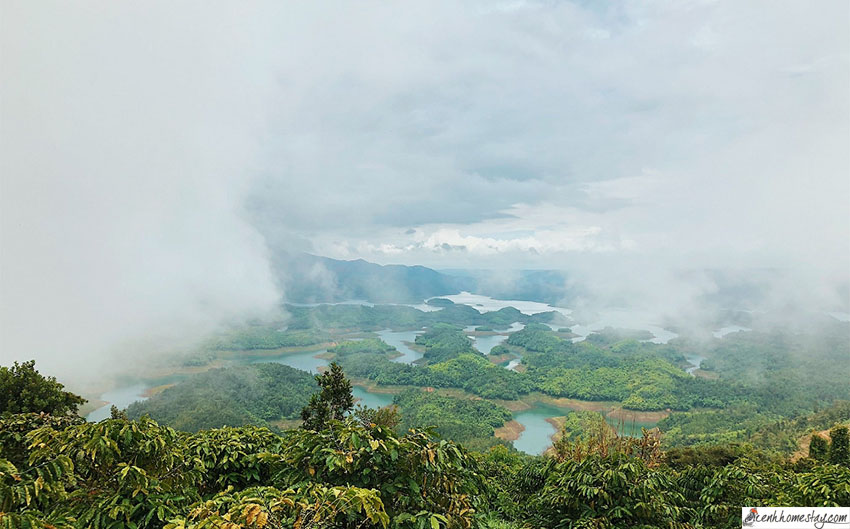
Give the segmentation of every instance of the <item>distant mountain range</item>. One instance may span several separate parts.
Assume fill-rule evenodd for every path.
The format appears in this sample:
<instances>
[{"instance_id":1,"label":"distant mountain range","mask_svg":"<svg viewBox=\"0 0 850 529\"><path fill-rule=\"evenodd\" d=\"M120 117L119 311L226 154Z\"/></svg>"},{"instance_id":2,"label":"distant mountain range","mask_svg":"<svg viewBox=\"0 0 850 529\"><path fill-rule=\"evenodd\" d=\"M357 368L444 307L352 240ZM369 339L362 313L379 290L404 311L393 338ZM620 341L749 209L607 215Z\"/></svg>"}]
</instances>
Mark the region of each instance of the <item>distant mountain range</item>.
<instances>
[{"instance_id":1,"label":"distant mountain range","mask_svg":"<svg viewBox=\"0 0 850 529\"><path fill-rule=\"evenodd\" d=\"M311 303L361 300L376 303L406 303L419 302L430 297L450 295L466 291L502 299L512 299L555 303L569 297L564 274L560 272L542 270L499 272L484 270L454 270L438 271L424 266L380 265L360 259L348 261L302 253L294 255L277 255L274 261L275 270L287 301L295 303Z\"/></svg>"},{"instance_id":2,"label":"distant mountain range","mask_svg":"<svg viewBox=\"0 0 850 529\"><path fill-rule=\"evenodd\" d=\"M298 303L332 302L350 300L362 300L377 303L403 303L420 302L428 297L456 294L473 286L466 278L446 275L424 266L380 265L360 259L347 261L306 254L278 258L275 263L276 271L284 290L286 301Z\"/></svg>"},{"instance_id":3,"label":"distant mountain range","mask_svg":"<svg viewBox=\"0 0 850 529\"><path fill-rule=\"evenodd\" d=\"M568 282L566 272L551 270L489 270L455 269L437 270L422 266L380 265L360 259L347 261L303 253L291 254L280 252L275 254L273 265L287 303L315 303L360 300L375 303L417 303L429 298L457 294L463 291L489 296L496 299L532 301L571 307L582 301L593 300L592 286L577 280ZM715 270L683 271L680 280L686 284L690 280L699 285L709 280L713 287L694 299L702 308L748 310L770 305L767 301L773 286L781 283L782 277L780 271L770 270L725 271ZM848 300L850 288L844 283L836 294L836 299ZM627 306L630 300L614 300L613 306ZM848 310L845 302L829 310Z\"/></svg>"}]
</instances>

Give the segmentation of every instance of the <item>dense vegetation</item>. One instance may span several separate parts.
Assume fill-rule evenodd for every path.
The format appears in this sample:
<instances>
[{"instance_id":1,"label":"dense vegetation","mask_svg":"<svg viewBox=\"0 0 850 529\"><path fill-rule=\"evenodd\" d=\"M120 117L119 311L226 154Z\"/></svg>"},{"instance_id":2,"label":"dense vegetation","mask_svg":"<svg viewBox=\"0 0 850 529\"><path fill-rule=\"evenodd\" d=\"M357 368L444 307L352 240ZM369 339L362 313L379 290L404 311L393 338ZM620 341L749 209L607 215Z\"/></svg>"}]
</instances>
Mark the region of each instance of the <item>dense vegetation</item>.
<instances>
[{"instance_id":1,"label":"dense vegetation","mask_svg":"<svg viewBox=\"0 0 850 529\"><path fill-rule=\"evenodd\" d=\"M64 391L64 386L53 377L45 377L36 370L34 360L21 363L16 362L10 367L0 366L0 414L9 413L19 413L34 409L56 415L64 415L70 412L76 412L78 407L87 401L83 398L70 392Z\"/></svg>"},{"instance_id":2,"label":"dense vegetation","mask_svg":"<svg viewBox=\"0 0 850 529\"><path fill-rule=\"evenodd\" d=\"M471 306L451 303L444 306L439 310L425 312L409 306L397 305L323 305L307 307L291 305L286 306L291 318L286 322L289 330L302 329L323 329L327 331L346 331L379 330L388 328L399 329L417 329L442 323L463 326L474 325L506 330L514 322L526 323L535 322L542 323L558 321L563 317L557 312L543 312L528 316L512 307L506 307L496 311L481 313Z\"/></svg>"},{"instance_id":3,"label":"dense vegetation","mask_svg":"<svg viewBox=\"0 0 850 529\"><path fill-rule=\"evenodd\" d=\"M345 261L307 254L276 254L274 259L275 271L279 272L279 279L288 298L291 302L305 303L352 300L362 300L381 303L394 303L417 302L430 297L457 293L472 286L471 282L450 276L422 266L380 265L361 260Z\"/></svg>"},{"instance_id":4,"label":"dense vegetation","mask_svg":"<svg viewBox=\"0 0 850 529\"><path fill-rule=\"evenodd\" d=\"M461 274L449 274L421 266L379 265L362 260L344 261L306 254L274 253L275 270L289 301L299 303L329 302L351 300L363 300L379 303L416 303L433 296L454 294L463 290L487 295L499 299L526 300L554 303L572 297L576 293L566 287L567 283L565 275L561 272L545 270L518 271L508 283L501 278L493 279L489 271L465 271Z\"/></svg>"},{"instance_id":5,"label":"dense vegetation","mask_svg":"<svg viewBox=\"0 0 850 529\"><path fill-rule=\"evenodd\" d=\"M408 306L327 305L289 308L293 319L273 325L253 325L229 335L227 348L236 347L248 351L264 342L257 337L272 336L266 345L336 342L327 350L349 375L378 385L429 388L455 388L486 399L517 400L535 392L554 397L604 402L603 406L621 406L628 410L674 412L659 423L666 447L747 441L787 454L794 452L801 429L787 426L828 407L838 400L850 400L850 362L850 343L847 323L822 322L804 333L762 324L751 314L746 322L757 330L735 333L714 340L678 338L667 344L649 343L647 332L608 328L592 334L584 341L573 343L568 332L555 332L538 322L558 320L560 314L544 313L528 316L512 308L481 314L472 307L437 298L430 302L441 309L427 313ZM411 365L393 361L399 353L390 346L365 332L386 328L422 330L413 347L423 352L423 358ZM525 329L511 333L504 344L495 347L487 357L476 350L463 328L504 329L513 322L525 323ZM703 360L695 377L683 370L695 356ZM498 366L511 358L522 358L516 372ZM235 337L254 336L256 340L231 339Z\"/></svg>"},{"instance_id":6,"label":"dense vegetation","mask_svg":"<svg viewBox=\"0 0 850 529\"><path fill-rule=\"evenodd\" d=\"M329 353L333 353L337 359L341 359L356 355L366 354L393 355L398 354L398 351L393 347L387 344L381 340L372 338L368 339L345 341L327 349Z\"/></svg>"},{"instance_id":7,"label":"dense vegetation","mask_svg":"<svg viewBox=\"0 0 850 529\"><path fill-rule=\"evenodd\" d=\"M289 331L281 329L278 325L256 325L224 334L210 341L207 347L213 350L237 350L235 351L262 349L276 349L286 347L293 347L308 346L330 341L330 335L313 330L295 330Z\"/></svg>"},{"instance_id":8,"label":"dense vegetation","mask_svg":"<svg viewBox=\"0 0 850 529\"><path fill-rule=\"evenodd\" d=\"M471 448L480 449L499 443L493 435L495 430L513 417L507 409L482 399L459 399L416 390L408 390L396 396L393 403L399 407L401 415L400 431L428 426L434 427L443 438L462 443Z\"/></svg>"},{"instance_id":9,"label":"dense vegetation","mask_svg":"<svg viewBox=\"0 0 850 529\"><path fill-rule=\"evenodd\" d=\"M282 419L296 418L307 403L311 394L316 390L316 384L313 377L307 373L284 365L268 363L262 363L228 368L214 369L190 377L144 401L134 403L127 410L128 416L135 419L147 415L159 422L184 431L194 432L199 430L224 426L263 425Z\"/></svg>"},{"instance_id":10,"label":"dense vegetation","mask_svg":"<svg viewBox=\"0 0 850 529\"><path fill-rule=\"evenodd\" d=\"M397 363L377 355L363 355L340 361L347 373L355 377L366 378L382 385L404 385L435 388L458 388L482 397L498 399L517 399L520 395L530 392L532 387L526 377L519 373L507 370L491 363L479 353L475 352L460 355L448 360L424 366Z\"/></svg>"},{"instance_id":11,"label":"dense vegetation","mask_svg":"<svg viewBox=\"0 0 850 529\"><path fill-rule=\"evenodd\" d=\"M850 418L850 410L844 401L850 400L850 361L850 342L847 323L826 326L806 333L793 333L784 331L735 333L701 348L698 344L682 343L678 347L700 351L709 358L703 362L702 368L711 370L727 389L723 409L715 410L696 409L686 413L672 415L658 424L666 433L667 443L684 445L739 441L751 438L766 448L788 452L794 449L796 435L807 428L827 428L829 424Z\"/></svg>"},{"instance_id":12,"label":"dense vegetation","mask_svg":"<svg viewBox=\"0 0 850 529\"><path fill-rule=\"evenodd\" d=\"M584 434L565 434L547 457L526 456L499 445L479 454L416 429L401 435L383 425L349 418L330 420L319 429L303 428L278 434L253 426L182 433L148 419L114 418L87 424L72 415L54 416L34 407L0 417L0 526L10 528L112 527L117 528L258 528L269 527L442 529L455 528L667 527L716 528L739 527L741 505L824 506L850 505L847 428L833 427L827 445L816 443L815 456L795 462L746 446L728 445L664 452L657 432L647 432L641 439L620 438L583 415L570 427ZM411 409L455 405L423 393L405 393L397 401ZM471 401L465 411L493 424L501 418L494 408ZM344 387L338 373L326 379L328 387ZM319 394L319 400L338 396Z\"/></svg>"}]
</instances>

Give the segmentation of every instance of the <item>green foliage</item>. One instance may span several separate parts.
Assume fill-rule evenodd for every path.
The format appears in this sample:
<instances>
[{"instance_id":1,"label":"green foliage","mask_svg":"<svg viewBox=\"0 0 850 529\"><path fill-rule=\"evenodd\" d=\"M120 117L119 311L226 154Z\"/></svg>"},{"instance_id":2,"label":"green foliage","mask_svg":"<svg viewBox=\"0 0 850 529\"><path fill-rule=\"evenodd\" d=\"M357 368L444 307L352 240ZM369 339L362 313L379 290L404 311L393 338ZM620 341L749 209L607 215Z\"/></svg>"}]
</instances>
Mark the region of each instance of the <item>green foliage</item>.
<instances>
[{"instance_id":1,"label":"green foliage","mask_svg":"<svg viewBox=\"0 0 850 529\"><path fill-rule=\"evenodd\" d=\"M817 431L827 429L834 424L850 420L850 401L837 401L828 407L813 413L790 418L760 411L757 403L736 404L721 410L703 410L673 414L659 422L658 426L665 432L665 443L669 446L686 446L720 444L734 442L748 442L760 448L790 455L798 449L800 438L813 430Z\"/></svg>"},{"instance_id":2,"label":"green foliage","mask_svg":"<svg viewBox=\"0 0 850 529\"><path fill-rule=\"evenodd\" d=\"M307 373L287 366L271 363L257 363L238 367L214 369L190 377L144 401L133 403L127 409L128 416L135 419L147 414L160 423L185 431L193 432L203 429L225 426L264 425L275 420L297 418L301 410L309 401L309 395L317 389L314 378Z\"/></svg>"},{"instance_id":3,"label":"green foliage","mask_svg":"<svg viewBox=\"0 0 850 529\"><path fill-rule=\"evenodd\" d=\"M526 375L509 370L493 364L477 352L457 355L448 360L424 366L405 364L390 361L385 356L365 354L346 358L341 360L346 372L356 377L368 378L381 385L407 385L421 387L446 388L459 388L485 398L498 399L514 399L533 390L534 386Z\"/></svg>"},{"instance_id":4,"label":"green foliage","mask_svg":"<svg viewBox=\"0 0 850 529\"><path fill-rule=\"evenodd\" d=\"M30 452L27 434L34 430L45 427L60 430L73 425L85 424L84 418L74 415L51 415L44 413L27 413L23 414L5 415L0 418L0 457L4 457L16 466L21 467L27 464Z\"/></svg>"},{"instance_id":5,"label":"green foliage","mask_svg":"<svg viewBox=\"0 0 850 529\"><path fill-rule=\"evenodd\" d=\"M482 485L474 471L474 461L463 449L448 441L433 441L427 433L414 430L399 438L390 430L379 427L366 429L349 419L334 428L320 431L298 430L290 432L280 453L261 456L277 472L271 480L276 486L298 488L312 482L335 487L354 487L378 492L393 527L422 527L423 523L430 527L470 527L474 513L473 498Z\"/></svg>"},{"instance_id":6,"label":"green foliage","mask_svg":"<svg viewBox=\"0 0 850 529\"><path fill-rule=\"evenodd\" d=\"M747 446L684 449L658 458L656 438L630 439L610 437L602 443L578 440L583 449L568 451L569 457L530 457L497 445L484 454L472 455L451 441L434 439L428 432L413 430L402 436L376 423L364 427L351 417L320 431L297 429L280 436L260 427L212 429L192 434L178 432L146 418L136 421L113 419L83 424L17 415L3 419L25 434L27 459L19 465L0 457L0 527L11 529L38 527L215 528L311 527L318 528L363 527L440 529L482 527L515 529L521 527L739 527L740 505L837 506L850 504L850 468L836 464L792 465L783 460L760 457ZM488 409L471 408L486 422ZM439 399L432 402L444 406L460 405Z\"/></svg>"},{"instance_id":7,"label":"green foliage","mask_svg":"<svg viewBox=\"0 0 850 529\"><path fill-rule=\"evenodd\" d=\"M728 335L701 353L711 359L708 364L721 379L729 384L738 400L757 405L758 413L794 417L815 412L818 407L839 400L850 400L850 385L846 382L850 376L850 343L845 326L837 325L818 329L812 332L798 334L781 329L770 332L741 332Z\"/></svg>"},{"instance_id":8,"label":"green foliage","mask_svg":"<svg viewBox=\"0 0 850 529\"><path fill-rule=\"evenodd\" d=\"M463 327L470 325L490 327L496 329L505 329L515 322L525 323L538 322L543 323L553 321L559 314L553 311L527 315L512 307L506 307L499 310L482 313L471 306L451 303L444 306L439 310L425 312L412 307L401 305L380 305L370 306L349 304L325 305L306 307L286 305L291 318L287 323L290 331L298 329L323 329L332 331L353 330L408 329L418 329L435 326L439 324L450 324Z\"/></svg>"},{"instance_id":9,"label":"green foliage","mask_svg":"<svg viewBox=\"0 0 850 529\"><path fill-rule=\"evenodd\" d=\"M66 516L50 514L51 504L66 497L63 480L73 471L73 464L67 456L61 456L37 466L25 467L21 470L7 460L0 458L0 527L12 529L38 527L71 527L70 523L73 519Z\"/></svg>"},{"instance_id":10,"label":"green foliage","mask_svg":"<svg viewBox=\"0 0 850 529\"><path fill-rule=\"evenodd\" d=\"M433 386L438 387L457 387L484 398L514 400L532 391L534 386L526 375L494 365L479 354L462 354L450 360L426 367L436 380Z\"/></svg>"},{"instance_id":11,"label":"green foliage","mask_svg":"<svg viewBox=\"0 0 850 529\"><path fill-rule=\"evenodd\" d=\"M334 362L329 365L329 370L315 377L321 391L312 395L308 404L301 410L301 418L303 422L303 428L310 430L320 430L329 426L330 421L340 421L353 408L354 402L351 383L345 376L340 365Z\"/></svg>"},{"instance_id":12,"label":"green foliage","mask_svg":"<svg viewBox=\"0 0 850 529\"><path fill-rule=\"evenodd\" d=\"M678 491L671 474L661 469L650 468L641 459L617 454L608 457L592 456L579 461L568 460L553 466L547 477L544 488L531 504L532 518L539 527L575 527L572 521L581 521L580 527L674 527L683 517L684 495Z\"/></svg>"},{"instance_id":13,"label":"green foliage","mask_svg":"<svg viewBox=\"0 0 850 529\"><path fill-rule=\"evenodd\" d=\"M110 420L73 426L60 430L42 428L29 434L32 450L29 463L31 468L42 468L61 460L73 463L73 478L66 483L67 494L61 506L61 514L75 519L79 526L139 525L164 524L187 500L198 499L198 494L194 484L201 480L202 465L199 460L186 454L184 440L176 431L144 418L139 421Z\"/></svg>"},{"instance_id":14,"label":"green foliage","mask_svg":"<svg viewBox=\"0 0 850 529\"><path fill-rule=\"evenodd\" d=\"M672 468L681 470L696 466L721 467L731 464L746 456L752 457L756 449L750 445L733 443L731 444L701 445L685 447L675 447L667 450L664 455L666 463Z\"/></svg>"},{"instance_id":15,"label":"green foliage","mask_svg":"<svg viewBox=\"0 0 850 529\"><path fill-rule=\"evenodd\" d=\"M354 415L359 421L364 428L371 428L378 427L386 429L396 429L400 424L402 419L398 406L394 405L387 406L377 409L358 405L355 410Z\"/></svg>"},{"instance_id":16,"label":"green foliage","mask_svg":"<svg viewBox=\"0 0 850 529\"><path fill-rule=\"evenodd\" d=\"M834 507L850 505L850 469L845 465L818 465L808 472L792 473L787 471L783 475L784 483L777 490L773 504L780 505L817 506Z\"/></svg>"},{"instance_id":17,"label":"green foliage","mask_svg":"<svg viewBox=\"0 0 850 529\"><path fill-rule=\"evenodd\" d=\"M604 430L610 429L601 413L585 411L574 411L565 416L559 432L559 439L565 441L573 441L595 435Z\"/></svg>"},{"instance_id":18,"label":"green foliage","mask_svg":"<svg viewBox=\"0 0 850 529\"><path fill-rule=\"evenodd\" d=\"M64 391L64 386L53 377L44 377L34 368L35 360L20 363L16 362L10 367L0 366L0 414L33 413L46 413L54 415L61 415L71 413L76 413L78 407L87 401L83 398L70 392Z\"/></svg>"},{"instance_id":19,"label":"green foliage","mask_svg":"<svg viewBox=\"0 0 850 529\"><path fill-rule=\"evenodd\" d=\"M425 347L424 359L429 363L436 363L451 359L463 354L482 354L474 349L472 340L463 332L462 328L447 324L437 324L415 338L416 344Z\"/></svg>"},{"instance_id":20,"label":"green foliage","mask_svg":"<svg viewBox=\"0 0 850 529\"><path fill-rule=\"evenodd\" d=\"M547 325L529 324L522 330L511 335L507 341L508 345L525 349L522 362L526 367L531 384L539 390L552 396L592 400L621 401L624 408L636 410L662 410L667 409L686 410L696 407L722 407L731 393L725 384L692 377L675 365L685 358L671 347L639 342L631 337L635 332L609 329L596 334L594 340L574 344L557 336Z\"/></svg>"},{"instance_id":21,"label":"green foliage","mask_svg":"<svg viewBox=\"0 0 850 529\"><path fill-rule=\"evenodd\" d=\"M738 527L740 505L850 505L846 424L850 419L850 402L834 400L848 394L842 367L848 351L845 334L737 333L704 346L679 339L666 346L641 342L642 336L607 329L576 345L513 309L483 314L468 306L448 305L429 314L407 307L299 307L286 333L256 325L226 346L248 348L279 344L280 334L293 342L329 337L316 328L328 329L338 339L337 329L428 328L418 342L427 352L422 366L391 362L395 350L380 340L344 341L330 349L349 374L385 384L462 389L483 398L452 398L431 391L411 390L396 396L397 407L352 410L350 385L337 365L320 378L321 391L310 404L307 396L317 388L310 375L278 365L215 370L191 378L144 403L157 418L190 431L222 425L261 424L293 416L306 404L310 428L277 434L265 428L247 426L180 432L146 418L130 422L119 412L99 424L85 424L74 415L26 414L0 416L0 528L37 527L333 527L453 528L458 527ZM487 399L516 399L534 390L562 397L618 401L629 408L677 410L658 424L665 433L632 440L615 436L597 413L570 413L551 457L526 457L495 438L492 430L511 418L510 412ZM525 373L507 372L473 349L461 326L499 328L516 320L528 324L493 353L522 353ZM690 376L678 367L693 353L705 355L716 381ZM808 457L793 463L783 456L799 450L799 440L831 427L832 446L813 436ZM415 428L433 426L445 440ZM143 415L141 404L130 407L131 418ZM470 454L455 442L485 453Z\"/></svg>"},{"instance_id":22,"label":"green foliage","mask_svg":"<svg viewBox=\"0 0 850 529\"><path fill-rule=\"evenodd\" d=\"M819 462L826 462L829 454L829 443L824 437L817 433L813 433L811 437L809 447L809 457Z\"/></svg>"},{"instance_id":23,"label":"green foliage","mask_svg":"<svg viewBox=\"0 0 850 529\"><path fill-rule=\"evenodd\" d=\"M284 331L280 329L280 324L270 326L251 326L225 334L209 342L207 348L213 350L233 350L237 351L265 349L276 349L284 347L300 347L324 343L330 340L330 335L314 330L292 330Z\"/></svg>"},{"instance_id":24,"label":"green foliage","mask_svg":"<svg viewBox=\"0 0 850 529\"><path fill-rule=\"evenodd\" d=\"M830 431L829 463L839 465L850 466L850 439L848 439L848 427L844 425L835 425Z\"/></svg>"},{"instance_id":25,"label":"green foliage","mask_svg":"<svg viewBox=\"0 0 850 529\"><path fill-rule=\"evenodd\" d=\"M353 355L368 354L391 355L398 352L395 347L389 345L379 339L370 338L370 339L355 340L345 341L332 347L328 348L328 352L335 354L337 359L340 360Z\"/></svg>"},{"instance_id":26,"label":"green foliage","mask_svg":"<svg viewBox=\"0 0 850 529\"><path fill-rule=\"evenodd\" d=\"M418 390L408 390L396 396L393 403L400 408L402 418L400 427L403 431L412 428L434 427L443 438L466 444L471 444L480 449L487 446L491 446L498 441L494 437L494 429L511 420L512 416L508 410L483 399L472 399L454 398Z\"/></svg>"},{"instance_id":27,"label":"green foliage","mask_svg":"<svg viewBox=\"0 0 850 529\"><path fill-rule=\"evenodd\" d=\"M286 527L337 527L357 522L369 522L375 526L387 527L389 520L379 495L373 490L350 487L328 487L316 485L306 490L297 492L293 489L280 490L273 487L253 487L234 494L229 491L221 492L211 499L194 505L187 516L172 519L165 529L241 528Z\"/></svg>"},{"instance_id":28,"label":"green foliage","mask_svg":"<svg viewBox=\"0 0 850 529\"><path fill-rule=\"evenodd\" d=\"M529 324L523 329L510 335L506 343L515 346L522 347L529 351L540 352L568 351L572 349L572 345L570 341L563 340L553 334L548 326L540 324Z\"/></svg>"}]
</instances>

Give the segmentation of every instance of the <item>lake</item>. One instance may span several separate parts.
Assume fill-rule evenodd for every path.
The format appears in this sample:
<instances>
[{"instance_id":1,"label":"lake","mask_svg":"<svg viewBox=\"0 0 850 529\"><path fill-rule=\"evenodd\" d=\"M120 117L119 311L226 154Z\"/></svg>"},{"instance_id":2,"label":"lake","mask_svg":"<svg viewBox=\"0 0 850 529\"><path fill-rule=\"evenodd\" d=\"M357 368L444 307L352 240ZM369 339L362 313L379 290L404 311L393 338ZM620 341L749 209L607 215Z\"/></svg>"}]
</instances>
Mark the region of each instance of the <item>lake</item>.
<instances>
[{"instance_id":1,"label":"lake","mask_svg":"<svg viewBox=\"0 0 850 529\"><path fill-rule=\"evenodd\" d=\"M590 323L574 324L570 326L571 331L578 336L572 339L573 343L583 341L590 334L608 327L619 329L646 330L653 334L653 338L644 341L661 344L667 343L671 339L676 338L678 334L659 326L652 315L631 309L605 309L597 312Z\"/></svg>"},{"instance_id":2,"label":"lake","mask_svg":"<svg viewBox=\"0 0 850 529\"><path fill-rule=\"evenodd\" d=\"M686 355L685 357L688 362L692 364L692 365L684 370L692 376L696 370L700 367L702 361L706 359L706 357L696 354L691 355Z\"/></svg>"},{"instance_id":3,"label":"lake","mask_svg":"<svg viewBox=\"0 0 850 529\"><path fill-rule=\"evenodd\" d=\"M143 395L152 385L142 382L138 382L129 385L116 388L106 392L101 395L100 400L107 402L107 404L93 411L87 415L86 419L93 422L96 422L110 417L112 404L122 410L134 402L147 399Z\"/></svg>"},{"instance_id":4,"label":"lake","mask_svg":"<svg viewBox=\"0 0 850 529\"><path fill-rule=\"evenodd\" d=\"M516 449L533 455L541 455L552 443L551 436L556 433L556 428L545 419L549 418L568 415L569 411L552 406L539 404L528 410L514 413L512 418L526 428L513 443Z\"/></svg>"},{"instance_id":5,"label":"lake","mask_svg":"<svg viewBox=\"0 0 850 529\"><path fill-rule=\"evenodd\" d=\"M272 363L276 363L285 365L308 372L312 374L317 374L319 366L327 366L331 360L320 358L316 358L316 355L327 353L327 349L321 349L312 351L275 355L252 355L248 353L240 355L233 359L233 363L237 364Z\"/></svg>"},{"instance_id":6,"label":"lake","mask_svg":"<svg viewBox=\"0 0 850 529\"><path fill-rule=\"evenodd\" d=\"M358 386L354 386L352 393L355 398L359 400L355 403L373 408L379 408L391 405L393 402L394 395L386 393L376 393L368 392L365 388Z\"/></svg>"},{"instance_id":7,"label":"lake","mask_svg":"<svg viewBox=\"0 0 850 529\"><path fill-rule=\"evenodd\" d=\"M417 335L421 334L422 330L406 331L394 331L387 329L376 333L383 341L397 349L403 355L393 359L394 361L402 363L411 363L421 358L423 354L409 347L405 342L414 343Z\"/></svg>"},{"instance_id":8,"label":"lake","mask_svg":"<svg viewBox=\"0 0 850 529\"><path fill-rule=\"evenodd\" d=\"M559 312L567 317L572 313L571 309L553 306L543 303L530 301L514 300L499 300L486 296L464 292L458 294L438 297L448 299L457 304L463 304L472 306L481 313L497 311L506 307L513 307L525 314L531 315L543 312Z\"/></svg>"},{"instance_id":9,"label":"lake","mask_svg":"<svg viewBox=\"0 0 850 529\"><path fill-rule=\"evenodd\" d=\"M487 335L483 336L473 336L473 345L477 350L486 355L489 355L492 349L506 340L508 338L503 335Z\"/></svg>"}]
</instances>

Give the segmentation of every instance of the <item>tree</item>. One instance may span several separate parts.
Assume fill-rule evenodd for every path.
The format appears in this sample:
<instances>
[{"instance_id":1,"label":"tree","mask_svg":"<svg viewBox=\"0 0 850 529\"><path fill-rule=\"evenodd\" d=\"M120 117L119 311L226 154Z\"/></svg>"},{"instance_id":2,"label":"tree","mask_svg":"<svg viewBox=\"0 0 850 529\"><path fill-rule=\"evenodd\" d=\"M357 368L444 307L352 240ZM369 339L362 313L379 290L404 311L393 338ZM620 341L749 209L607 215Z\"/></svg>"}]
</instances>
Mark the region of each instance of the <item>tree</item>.
<instances>
[{"instance_id":1,"label":"tree","mask_svg":"<svg viewBox=\"0 0 850 529\"><path fill-rule=\"evenodd\" d=\"M395 429L401 422L401 415L398 406L392 405L380 408L374 408L358 405L354 413L361 425L365 428L381 427L387 429Z\"/></svg>"},{"instance_id":2,"label":"tree","mask_svg":"<svg viewBox=\"0 0 850 529\"><path fill-rule=\"evenodd\" d=\"M850 439L848 439L848 427L843 425L836 425L830 430L831 444L829 452L829 462L833 464L846 465L850 464Z\"/></svg>"},{"instance_id":3,"label":"tree","mask_svg":"<svg viewBox=\"0 0 850 529\"><path fill-rule=\"evenodd\" d=\"M11 368L0 367L0 414L9 413L45 413L57 415L75 414L79 405L85 403L86 399L70 392L64 391L64 386L53 377L44 377L34 367L36 361L32 360L21 364L15 362Z\"/></svg>"},{"instance_id":4,"label":"tree","mask_svg":"<svg viewBox=\"0 0 850 529\"><path fill-rule=\"evenodd\" d=\"M304 429L320 431L332 420L342 420L346 414L353 408L354 400L352 393L352 386L350 382L345 376L342 369L337 363L332 362L328 371L315 377L321 391L312 395L309 404L302 409L301 416Z\"/></svg>"},{"instance_id":5,"label":"tree","mask_svg":"<svg viewBox=\"0 0 850 529\"><path fill-rule=\"evenodd\" d=\"M110 419L114 419L129 420L127 415L126 410L120 409L117 406L113 405L110 408Z\"/></svg>"},{"instance_id":6,"label":"tree","mask_svg":"<svg viewBox=\"0 0 850 529\"><path fill-rule=\"evenodd\" d=\"M809 448L809 456L810 458L820 462L825 462L827 459L829 447L828 441L824 437L817 433L813 433L811 438Z\"/></svg>"}]
</instances>

